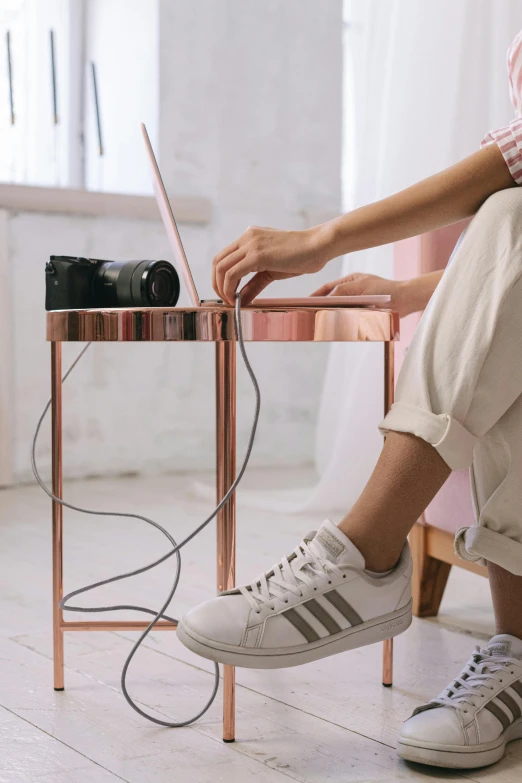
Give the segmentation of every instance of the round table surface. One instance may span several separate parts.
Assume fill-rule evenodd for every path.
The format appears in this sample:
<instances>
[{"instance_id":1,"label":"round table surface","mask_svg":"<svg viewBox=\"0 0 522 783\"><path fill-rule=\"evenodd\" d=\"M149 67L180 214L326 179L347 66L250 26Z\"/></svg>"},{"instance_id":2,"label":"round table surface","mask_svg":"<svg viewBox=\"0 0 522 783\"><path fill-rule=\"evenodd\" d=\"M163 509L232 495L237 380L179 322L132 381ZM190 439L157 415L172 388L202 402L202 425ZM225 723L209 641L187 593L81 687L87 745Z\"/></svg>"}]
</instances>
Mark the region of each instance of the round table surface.
<instances>
[{"instance_id":1,"label":"round table surface","mask_svg":"<svg viewBox=\"0 0 522 783\"><path fill-rule=\"evenodd\" d=\"M197 308L110 308L52 311L47 313L47 341L59 342L123 341L128 342L183 341L197 341L212 342L237 340L233 308L210 303ZM399 315L391 310L368 307L288 307L258 308L251 306L241 309L241 321L244 341L319 342L356 342L360 341L387 342L399 339Z\"/></svg>"}]
</instances>

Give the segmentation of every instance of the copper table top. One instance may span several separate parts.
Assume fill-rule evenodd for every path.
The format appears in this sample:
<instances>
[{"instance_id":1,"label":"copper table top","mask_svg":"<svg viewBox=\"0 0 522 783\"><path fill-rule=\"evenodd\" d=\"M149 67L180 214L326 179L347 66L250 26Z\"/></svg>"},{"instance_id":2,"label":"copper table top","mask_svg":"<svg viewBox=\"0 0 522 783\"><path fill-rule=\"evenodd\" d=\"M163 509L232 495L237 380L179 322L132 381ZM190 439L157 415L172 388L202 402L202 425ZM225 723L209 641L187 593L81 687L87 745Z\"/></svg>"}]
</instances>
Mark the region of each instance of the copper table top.
<instances>
[{"instance_id":1,"label":"copper table top","mask_svg":"<svg viewBox=\"0 0 522 783\"><path fill-rule=\"evenodd\" d=\"M233 308L210 304L197 308L107 308L84 310L63 310L47 312L47 340L56 342L75 341L85 342L96 341L206 341L210 342L233 341L237 340ZM360 341L387 342L399 339L399 315L392 310L347 306L343 308L285 307L264 308L246 307L241 312L243 334L246 341L275 341L356 342Z\"/></svg>"}]
</instances>

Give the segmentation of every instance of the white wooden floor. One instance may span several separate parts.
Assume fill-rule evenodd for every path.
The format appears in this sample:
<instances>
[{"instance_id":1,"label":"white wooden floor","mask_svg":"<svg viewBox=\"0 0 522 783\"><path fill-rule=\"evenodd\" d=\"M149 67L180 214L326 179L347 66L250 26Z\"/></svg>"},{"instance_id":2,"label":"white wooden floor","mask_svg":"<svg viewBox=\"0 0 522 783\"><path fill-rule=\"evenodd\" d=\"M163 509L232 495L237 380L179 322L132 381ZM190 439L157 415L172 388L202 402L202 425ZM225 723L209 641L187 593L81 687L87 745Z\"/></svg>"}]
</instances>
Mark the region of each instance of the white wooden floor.
<instances>
[{"instance_id":1,"label":"white wooden floor","mask_svg":"<svg viewBox=\"0 0 522 783\"><path fill-rule=\"evenodd\" d=\"M433 770L399 762L393 750L397 729L415 706L434 696L463 665L474 645L490 636L493 626L486 580L458 570L453 576L439 621L415 621L411 629L396 640L395 686L391 689L381 687L380 646L366 648L298 668L270 672L238 671L236 744L221 743L221 697L201 720L189 728L170 730L154 726L129 709L119 690L120 670L133 634L99 633L69 634L66 638L66 691L57 694L52 689L49 502L35 486L0 492L0 783L111 783L235 782L277 783L292 780L304 783L456 780L520 783L522 775L522 742L512 744L504 761L492 769L460 774ZM66 590L136 566L166 551L167 545L158 534L133 521L66 515ZM130 670L131 691L141 704L161 715L183 720L203 705L212 683L209 665L186 651L170 631L152 635ZM74 482L66 486L65 493L72 501L117 510L140 510L166 524L178 538L191 529L207 510L207 505L187 495L183 477ZM249 580L293 548L299 539L322 520L305 517L281 517L239 509L238 578ZM215 594L215 532L213 526L185 550L181 585L171 613L178 617L187 607ZM142 575L131 584L115 585L98 596L99 602L122 600L158 607L169 585L173 565L167 563L154 575Z\"/></svg>"}]
</instances>

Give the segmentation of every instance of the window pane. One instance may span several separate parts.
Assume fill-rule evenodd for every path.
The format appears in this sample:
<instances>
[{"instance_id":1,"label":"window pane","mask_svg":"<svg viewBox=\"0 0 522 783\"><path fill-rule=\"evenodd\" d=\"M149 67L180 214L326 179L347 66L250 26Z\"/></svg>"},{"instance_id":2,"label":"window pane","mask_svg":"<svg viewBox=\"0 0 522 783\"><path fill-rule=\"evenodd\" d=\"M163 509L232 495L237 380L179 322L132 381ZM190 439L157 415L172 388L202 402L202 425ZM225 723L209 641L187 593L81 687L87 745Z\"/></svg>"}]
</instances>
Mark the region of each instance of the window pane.
<instances>
[{"instance_id":1,"label":"window pane","mask_svg":"<svg viewBox=\"0 0 522 783\"><path fill-rule=\"evenodd\" d=\"M158 89L158 18L156 2L139 0L90 0L88 7L86 43L87 58L87 82L85 94L85 136L86 187L92 190L147 194L152 192L151 179L139 124L145 121L154 146L157 137ZM95 62L103 146L103 156L99 155L99 149L93 86L90 64Z\"/></svg>"},{"instance_id":2,"label":"window pane","mask_svg":"<svg viewBox=\"0 0 522 783\"><path fill-rule=\"evenodd\" d=\"M7 55L6 34L9 29L11 41L12 72L15 124L11 124L9 105L9 89L6 66L2 67L0 73L0 180L39 185L66 185L70 183L69 105L68 98L71 73L69 58L69 42L70 6L68 0L2 0L0 14L1 58L4 65ZM54 30L57 98L58 102L58 125L54 121L51 63L50 30Z\"/></svg>"}]
</instances>

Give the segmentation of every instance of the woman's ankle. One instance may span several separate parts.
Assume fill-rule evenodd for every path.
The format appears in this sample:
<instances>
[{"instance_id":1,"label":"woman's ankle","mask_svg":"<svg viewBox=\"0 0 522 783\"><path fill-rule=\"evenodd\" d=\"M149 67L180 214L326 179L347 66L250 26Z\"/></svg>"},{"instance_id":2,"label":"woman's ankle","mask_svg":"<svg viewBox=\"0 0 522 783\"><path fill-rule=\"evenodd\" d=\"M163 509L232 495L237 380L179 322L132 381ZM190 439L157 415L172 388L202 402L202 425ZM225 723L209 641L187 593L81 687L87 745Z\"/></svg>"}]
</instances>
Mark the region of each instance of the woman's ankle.
<instances>
[{"instance_id":1,"label":"woman's ankle","mask_svg":"<svg viewBox=\"0 0 522 783\"><path fill-rule=\"evenodd\" d=\"M365 559L365 568L370 571L376 573L382 573L392 570L396 565L400 557L405 541L398 538L392 541L387 539L376 540L376 536L369 536L367 532L358 528L358 526L353 525L352 526L346 518L339 524L339 529L344 533L357 548Z\"/></svg>"}]
</instances>

